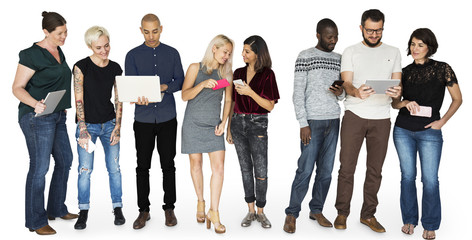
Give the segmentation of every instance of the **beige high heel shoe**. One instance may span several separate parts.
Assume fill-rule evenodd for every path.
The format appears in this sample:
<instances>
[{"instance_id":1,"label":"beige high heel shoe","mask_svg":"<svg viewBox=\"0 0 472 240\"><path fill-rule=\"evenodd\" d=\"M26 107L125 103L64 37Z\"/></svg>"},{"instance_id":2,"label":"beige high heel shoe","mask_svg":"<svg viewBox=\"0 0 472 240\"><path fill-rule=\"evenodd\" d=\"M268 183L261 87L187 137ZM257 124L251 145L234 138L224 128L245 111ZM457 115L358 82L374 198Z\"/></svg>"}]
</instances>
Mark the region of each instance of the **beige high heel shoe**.
<instances>
[{"instance_id":1,"label":"beige high heel shoe","mask_svg":"<svg viewBox=\"0 0 472 240\"><path fill-rule=\"evenodd\" d=\"M226 232L226 229L224 225L220 223L219 214L219 212L217 211L213 211L210 209L206 216L207 222L207 229L209 229L211 228L211 224L213 223L216 234L217 233L221 234Z\"/></svg>"},{"instance_id":2,"label":"beige high heel shoe","mask_svg":"<svg viewBox=\"0 0 472 240\"><path fill-rule=\"evenodd\" d=\"M198 223L204 223L205 221L206 216L205 213L205 202L204 200L202 201L198 201L197 208L196 218Z\"/></svg>"}]
</instances>

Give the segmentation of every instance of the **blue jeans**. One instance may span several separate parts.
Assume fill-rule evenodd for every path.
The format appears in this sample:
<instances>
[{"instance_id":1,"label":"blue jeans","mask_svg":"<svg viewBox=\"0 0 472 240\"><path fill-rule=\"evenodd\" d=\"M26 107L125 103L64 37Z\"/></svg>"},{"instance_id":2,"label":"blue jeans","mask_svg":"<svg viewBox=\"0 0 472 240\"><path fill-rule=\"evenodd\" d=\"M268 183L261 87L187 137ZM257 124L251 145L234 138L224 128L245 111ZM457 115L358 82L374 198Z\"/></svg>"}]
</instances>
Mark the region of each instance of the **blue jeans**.
<instances>
[{"instance_id":1,"label":"blue jeans","mask_svg":"<svg viewBox=\"0 0 472 240\"><path fill-rule=\"evenodd\" d=\"M66 126L66 113L62 111L39 117L34 117L35 113L30 113L26 114L20 119L19 123L25 137L30 159L28 175L27 176L25 194L25 216L26 220L25 227L32 229L38 229L48 224L48 215L52 217L60 217L68 214L68 209L64 203L66 198L68 176L73 157ZM49 169L51 153L55 163L50 185L47 208L47 212L44 207L45 176Z\"/></svg>"},{"instance_id":2,"label":"blue jeans","mask_svg":"<svg viewBox=\"0 0 472 240\"><path fill-rule=\"evenodd\" d=\"M402 177L401 178L401 190L400 203L402 214L403 223L417 225L418 223L418 207L416 183L415 183L417 172L416 166L417 162L417 153L419 154L421 169L421 180L423 184L422 211L422 216L421 221L424 229L432 231L438 229L441 221L441 208L438 175L438 170L440 162L443 141L441 130L429 129L422 131L413 132L399 127L394 127L393 138L394 142L399 158Z\"/></svg>"},{"instance_id":3,"label":"blue jeans","mask_svg":"<svg viewBox=\"0 0 472 240\"><path fill-rule=\"evenodd\" d=\"M86 123L87 129L91 137L91 142L96 143L99 137L105 154L105 162L109 177L109 185L113 208L118 207L122 207L122 184L119 160L120 143L119 142L115 145L110 145L110 137L115 127L115 119L114 119L104 123L94 124ZM88 210L90 207L90 179L93 169L94 153L96 152L89 153L77 143L77 149L79 157L78 174L78 192L79 210ZM76 138L78 138L80 133L79 125L77 127L76 134Z\"/></svg>"},{"instance_id":4,"label":"blue jeans","mask_svg":"<svg viewBox=\"0 0 472 240\"><path fill-rule=\"evenodd\" d=\"M255 201L258 208L264 208L266 204L266 197L268 184L267 177L267 173L268 161L267 157L268 141L267 131L268 121L268 115L242 114L237 114L235 113L232 118L231 125L231 132L233 140L238 157L241 171L246 202L251 203Z\"/></svg>"},{"instance_id":5,"label":"blue jeans","mask_svg":"<svg viewBox=\"0 0 472 240\"><path fill-rule=\"evenodd\" d=\"M301 141L301 155L298 160L298 166L292 186L289 206L284 210L287 215L292 215L298 218L301 208L301 204L308 190L311 177L315 163L317 167L312 193L312 198L309 204L310 211L315 214L322 212L332 178L331 175L335 158L337 141L338 141L340 119L332 119L328 120L308 120L311 131L311 139L308 145L304 145Z\"/></svg>"}]
</instances>

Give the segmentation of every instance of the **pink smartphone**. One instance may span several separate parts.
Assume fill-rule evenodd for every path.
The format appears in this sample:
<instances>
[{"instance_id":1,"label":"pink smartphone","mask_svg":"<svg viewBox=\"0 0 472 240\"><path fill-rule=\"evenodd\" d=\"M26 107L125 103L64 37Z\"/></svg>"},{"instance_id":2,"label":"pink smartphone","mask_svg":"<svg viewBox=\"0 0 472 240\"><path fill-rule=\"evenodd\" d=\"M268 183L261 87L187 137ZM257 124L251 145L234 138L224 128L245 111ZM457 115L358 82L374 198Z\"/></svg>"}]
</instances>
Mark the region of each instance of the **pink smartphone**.
<instances>
[{"instance_id":1,"label":"pink smartphone","mask_svg":"<svg viewBox=\"0 0 472 240\"><path fill-rule=\"evenodd\" d=\"M229 86L229 82L225 79L221 79L217 81L217 85L211 89L215 90Z\"/></svg>"},{"instance_id":2,"label":"pink smartphone","mask_svg":"<svg viewBox=\"0 0 472 240\"><path fill-rule=\"evenodd\" d=\"M432 107L428 106L419 106L419 111L418 111L414 114L410 112L410 113L412 116L427 117L431 117L432 115Z\"/></svg>"}]
</instances>

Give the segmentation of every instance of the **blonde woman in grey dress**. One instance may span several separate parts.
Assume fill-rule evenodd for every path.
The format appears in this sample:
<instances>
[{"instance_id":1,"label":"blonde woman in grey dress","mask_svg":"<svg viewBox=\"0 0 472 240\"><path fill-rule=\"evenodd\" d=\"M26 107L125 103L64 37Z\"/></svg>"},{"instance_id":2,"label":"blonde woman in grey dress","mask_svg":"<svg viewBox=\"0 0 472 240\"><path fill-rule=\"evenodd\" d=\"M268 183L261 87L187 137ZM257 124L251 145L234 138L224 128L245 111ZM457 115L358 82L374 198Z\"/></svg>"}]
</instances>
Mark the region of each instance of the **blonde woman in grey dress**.
<instances>
[{"instance_id":1,"label":"blonde woman in grey dress","mask_svg":"<svg viewBox=\"0 0 472 240\"><path fill-rule=\"evenodd\" d=\"M224 233L226 230L225 226L220 223L218 209L224 177L224 162L225 154L224 131L230 112L232 100L232 54L234 43L231 39L223 35L217 35L209 44L204 57L200 63L193 63L188 68L182 88L182 100L188 101L185 113L182 129L182 153L189 154L191 173L194 186L198 200L196 217L198 222L203 223L207 220L207 228L211 228L212 222L216 233ZM210 184L211 205L207 215L205 215L205 204L203 190L203 174L202 169L203 157L203 153L208 153L210 160L212 173ZM229 86L215 90L212 89L217 86L220 79L227 79ZM224 96L223 116L220 121L221 107L221 102Z\"/></svg>"}]
</instances>

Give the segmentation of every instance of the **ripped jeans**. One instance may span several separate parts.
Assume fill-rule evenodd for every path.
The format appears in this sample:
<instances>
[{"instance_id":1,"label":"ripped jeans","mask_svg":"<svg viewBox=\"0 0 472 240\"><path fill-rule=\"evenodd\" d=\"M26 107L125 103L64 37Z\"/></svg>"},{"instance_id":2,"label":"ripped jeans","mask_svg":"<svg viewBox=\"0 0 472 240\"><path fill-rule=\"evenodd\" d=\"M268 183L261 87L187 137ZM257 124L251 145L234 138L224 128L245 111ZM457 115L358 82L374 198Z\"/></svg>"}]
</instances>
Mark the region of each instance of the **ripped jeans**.
<instances>
[{"instance_id":1,"label":"ripped jeans","mask_svg":"<svg viewBox=\"0 0 472 240\"><path fill-rule=\"evenodd\" d=\"M267 132L268 120L268 115L240 114L235 113L232 118L231 125L231 131L232 137L239 160L241 170L246 202L251 203L255 201L258 208L262 208L266 205L267 181L267 170L268 162L267 158L268 140Z\"/></svg>"},{"instance_id":2,"label":"ripped jeans","mask_svg":"<svg viewBox=\"0 0 472 240\"><path fill-rule=\"evenodd\" d=\"M109 175L109 185L113 208L118 207L122 207L122 184L119 160L120 143L119 142L115 145L110 145L110 137L115 126L115 119L114 119L104 123L94 124L86 123L87 129L91 137L92 143L97 143L97 138L99 138L104 150L106 167ZM88 152L77 143L77 149L79 158L78 175L78 192L79 210L88 210L90 207L90 179L93 168L94 154L98 149L91 153ZM77 127L76 134L76 138L78 138L80 133L79 125Z\"/></svg>"}]
</instances>

